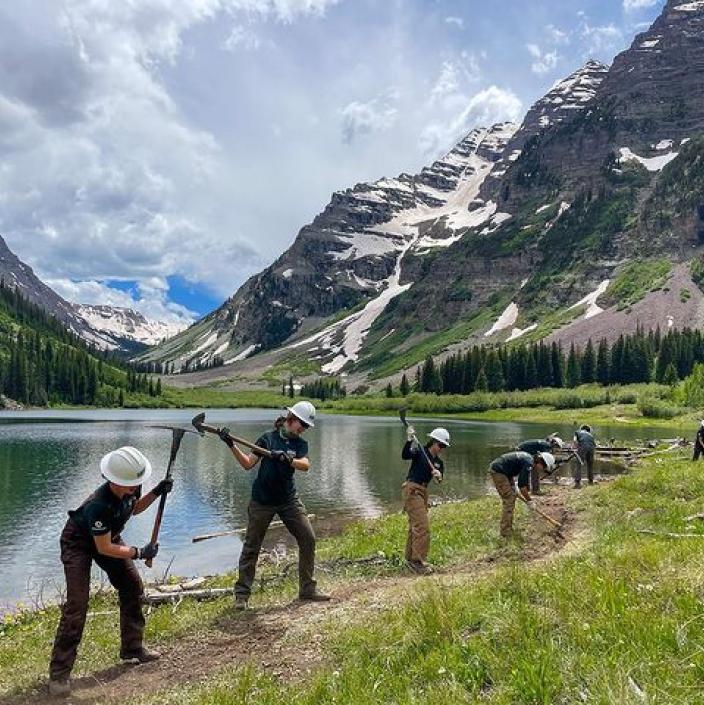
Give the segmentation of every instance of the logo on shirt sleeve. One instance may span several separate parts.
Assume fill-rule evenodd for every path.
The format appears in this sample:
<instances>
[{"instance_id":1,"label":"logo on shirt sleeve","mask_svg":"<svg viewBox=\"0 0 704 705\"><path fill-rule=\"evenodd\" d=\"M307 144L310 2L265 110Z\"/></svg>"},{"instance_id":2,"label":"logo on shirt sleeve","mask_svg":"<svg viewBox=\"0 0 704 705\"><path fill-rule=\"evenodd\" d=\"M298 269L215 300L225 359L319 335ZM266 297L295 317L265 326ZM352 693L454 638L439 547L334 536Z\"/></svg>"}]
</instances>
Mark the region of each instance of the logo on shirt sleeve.
<instances>
[{"instance_id":1,"label":"logo on shirt sleeve","mask_svg":"<svg viewBox=\"0 0 704 705\"><path fill-rule=\"evenodd\" d=\"M96 529L100 529L104 528L103 522L99 521L101 520L96 520L94 523L94 528Z\"/></svg>"}]
</instances>

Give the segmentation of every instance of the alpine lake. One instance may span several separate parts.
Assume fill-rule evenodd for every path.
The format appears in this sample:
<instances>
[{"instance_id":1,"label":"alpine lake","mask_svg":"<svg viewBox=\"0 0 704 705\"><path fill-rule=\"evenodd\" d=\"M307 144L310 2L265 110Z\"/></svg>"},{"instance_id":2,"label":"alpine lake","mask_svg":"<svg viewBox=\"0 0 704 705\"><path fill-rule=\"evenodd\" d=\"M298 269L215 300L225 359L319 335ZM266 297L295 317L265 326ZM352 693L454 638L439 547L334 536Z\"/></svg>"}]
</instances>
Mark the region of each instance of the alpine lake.
<instances>
[{"instance_id":1,"label":"alpine lake","mask_svg":"<svg viewBox=\"0 0 704 705\"><path fill-rule=\"evenodd\" d=\"M118 446L131 445L141 449L153 463L154 471L145 491L164 476L170 450L171 432L151 426L155 424L179 424L187 427L198 410L83 410L0 412L0 612L41 599L50 600L62 589L63 573L59 555L59 537L69 509L75 508L103 482L98 468L101 456ZM319 415L315 428L307 432L312 467L310 473L296 473L297 488L319 536L337 530L346 522L401 510L400 488L409 465L400 458L406 434L398 418L330 415ZM195 535L244 527L251 486L256 471L244 472L226 447L215 435L185 434L174 468L174 490L169 496L160 535L160 551L151 570L144 569L146 580L163 577L164 573L186 577L224 572L235 568L241 547L241 533L192 544ZM521 440L543 437L555 431L568 441L576 427L507 422L481 422L411 418L421 440L434 426L443 425L451 432L452 444L445 454L446 478L442 485L432 485L431 495L448 498L475 498L491 491L486 469L493 458L514 448ZM273 426L276 410L208 410L205 422L218 426L227 425L234 434L254 441ZM146 512L130 520L122 536L127 543L140 546L148 541L157 507L156 502ZM621 443L663 436L663 429L602 427L595 429L598 440L616 439ZM288 537L285 529L270 530L269 545ZM622 466L596 463L599 474L619 472ZM562 466L561 475L569 475L572 467Z\"/></svg>"}]
</instances>

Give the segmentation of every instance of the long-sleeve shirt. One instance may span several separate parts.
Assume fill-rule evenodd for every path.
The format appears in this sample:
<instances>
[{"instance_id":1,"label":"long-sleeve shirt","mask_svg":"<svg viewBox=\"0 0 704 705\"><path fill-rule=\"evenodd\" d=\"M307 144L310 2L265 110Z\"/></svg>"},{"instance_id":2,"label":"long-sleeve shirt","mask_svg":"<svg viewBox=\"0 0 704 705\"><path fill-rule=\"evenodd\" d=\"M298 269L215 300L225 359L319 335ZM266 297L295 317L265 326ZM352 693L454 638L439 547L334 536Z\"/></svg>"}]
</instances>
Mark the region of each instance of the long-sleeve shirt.
<instances>
[{"instance_id":1,"label":"long-sleeve shirt","mask_svg":"<svg viewBox=\"0 0 704 705\"><path fill-rule=\"evenodd\" d=\"M432 472L427 459L444 476L444 464L441 458L432 456L428 449L430 444L424 448L415 445L410 441L404 445L402 452L402 460L411 460L411 463L407 477L408 481L427 486L430 482L432 478Z\"/></svg>"}]
</instances>

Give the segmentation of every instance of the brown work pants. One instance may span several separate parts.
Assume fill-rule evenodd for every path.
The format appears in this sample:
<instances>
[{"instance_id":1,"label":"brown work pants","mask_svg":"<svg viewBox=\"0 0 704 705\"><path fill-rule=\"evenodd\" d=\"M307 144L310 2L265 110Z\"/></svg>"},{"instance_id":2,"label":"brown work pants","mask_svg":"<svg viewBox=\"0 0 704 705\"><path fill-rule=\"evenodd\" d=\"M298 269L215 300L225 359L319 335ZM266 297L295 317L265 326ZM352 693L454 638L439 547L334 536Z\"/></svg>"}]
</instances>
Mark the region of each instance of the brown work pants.
<instances>
[{"instance_id":1,"label":"brown work pants","mask_svg":"<svg viewBox=\"0 0 704 705\"><path fill-rule=\"evenodd\" d=\"M105 571L111 584L118 592L120 610L121 652L132 652L141 648L145 622L141 606L143 586L140 576L132 560L107 557L97 553L93 539L85 534L73 521L69 520L62 533L60 541L62 561L66 579L66 597L55 639L50 665L50 677L56 681L68 678L74 665L85 624L88 606L91 571L91 565L93 560ZM123 544L118 536L114 541Z\"/></svg>"},{"instance_id":2,"label":"brown work pants","mask_svg":"<svg viewBox=\"0 0 704 705\"><path fill-rule=\"evenodd\" d=\"M303 596L313 594L316 589L316 582L313 577L314 573L316 538L304 506L298 497L282 505L265 505L251 500L248 507L248 523L244 543L239 561L239 573L235 588L235 594L239 597L249 598L256 571L256 565L266 532L275 515L278 515L288 530L296 539L299 550L299 594Z\"/></svg>"},{"instance_id":3,"label":"brown work pants","mask_svg":"<svg viewBox=\"0 0 704 705\"><path fill-rule=\"evenodd\" d=\"M404 511L408 516L409 525L405 553L406 560L426 562L429 550L430 538L428 507L428 491L426 486L413 482L407 481L402 484L402 494L404 502Z\"/></svg>"},{"instance_id":4,"label":"brown work pants","mask_svg":"<svg viewBox=\"0 0 704 705\"><path fill-rule=\"evenodd\" d=\"M513 484L509 478L502 473L498 473L492 470L490 474L492 480L502 501L502 513L500 525L500 532L502 537L507 537L511 535L513 522L513 516L516 499L516 493Z\"/></svg>"}]
</instances>

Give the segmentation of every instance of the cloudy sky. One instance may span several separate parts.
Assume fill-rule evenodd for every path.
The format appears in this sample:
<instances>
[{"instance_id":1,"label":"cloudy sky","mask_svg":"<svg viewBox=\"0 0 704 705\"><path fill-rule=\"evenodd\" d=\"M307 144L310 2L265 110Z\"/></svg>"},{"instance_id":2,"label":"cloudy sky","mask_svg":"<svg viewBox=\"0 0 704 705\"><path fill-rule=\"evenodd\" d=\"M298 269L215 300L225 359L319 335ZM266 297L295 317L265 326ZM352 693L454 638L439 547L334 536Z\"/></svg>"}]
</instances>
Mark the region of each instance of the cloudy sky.
<instances>
[{"instance_id":1,"label":"cloudy sky","mask_svg":"<svg viewBox=\"0 0 704 705\"><path fill-rule=\"evenodd\" d=\"M11 248L61 294L75 301L133 306L150 316L163 319L191 318L206 313L235 291L246 278L266 266L292 242L300 228L326 204L332 191L386 175L417 171L477 125L519 118L556 81L592 57L608 62L658 15L664 0L342 0L29 0L0 6L0 231Z\"/></svg>"}]
</instances>

